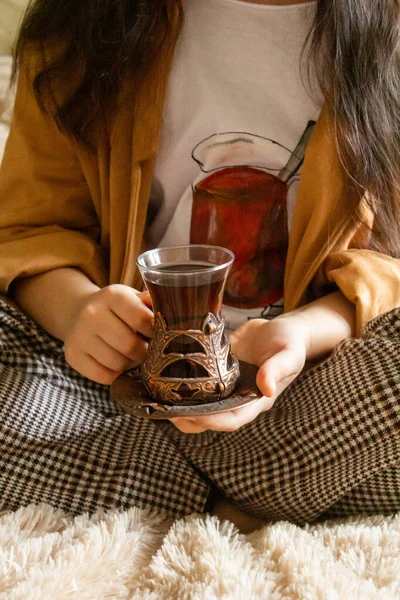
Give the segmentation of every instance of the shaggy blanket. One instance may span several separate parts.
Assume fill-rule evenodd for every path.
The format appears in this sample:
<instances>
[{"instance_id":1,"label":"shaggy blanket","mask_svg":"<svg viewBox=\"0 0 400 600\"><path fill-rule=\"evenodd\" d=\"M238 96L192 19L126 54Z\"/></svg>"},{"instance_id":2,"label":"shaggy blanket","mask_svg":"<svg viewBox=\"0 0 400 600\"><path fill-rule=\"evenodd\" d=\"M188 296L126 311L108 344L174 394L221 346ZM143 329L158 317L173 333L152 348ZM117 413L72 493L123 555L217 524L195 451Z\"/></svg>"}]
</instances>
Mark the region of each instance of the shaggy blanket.
<instances>
[{"instance_id":1,"label":"shaggy blanket","mask_svg":"<svg viewBox=\"0 0 400 600\"><path fill-rule=\"evenodd\" d=\"M346 600L391 599L400 598L400 515L389 517L356 518L300 528L284 522L272 524L248 535L240 534L232 523L219 521L216 517L195 515L173 522L156 514L136 509L73 518L46 505L28 507L0 516L0 600L135 599L227 599L232 600L255 599L311 599Z\"/></svg>"}]
</instances>

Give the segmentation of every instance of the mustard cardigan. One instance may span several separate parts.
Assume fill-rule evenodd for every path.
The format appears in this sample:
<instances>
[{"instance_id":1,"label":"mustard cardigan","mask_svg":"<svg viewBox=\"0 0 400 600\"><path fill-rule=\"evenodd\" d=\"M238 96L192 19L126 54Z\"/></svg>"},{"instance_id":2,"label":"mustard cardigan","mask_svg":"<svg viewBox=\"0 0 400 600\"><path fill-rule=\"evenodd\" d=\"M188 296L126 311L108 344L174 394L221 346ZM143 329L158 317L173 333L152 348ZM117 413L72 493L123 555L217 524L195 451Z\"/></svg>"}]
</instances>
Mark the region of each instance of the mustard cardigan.
<instances>
[{"instance_id":1,"label":"mustard cardigan","mask_svg":"<svg viewBox=\"0 0 400 600\"><path fill-rule=\"evenodd\" d=\"M60 267L74 267L80 269L99 286L118 282L139 287L136 258L141 248L154 165L158 144L164 95L172 54L171 49L158 58L140 90L133 110L132 81L127 84L110 128L100 131L94 152L59 131L53 120L39 109L32 90L32 80L36 58L20 72L13 119L0 173L0 291L6 294L13 279L41 273ZM364 200L360 202L356 220L345 219L343 207L347 197L342 193L345 175L337 155L332 124L327 110L323 109L308 146L302 171L290 234L284 289L285 310L289 311L308 302L311 290L313 297L323 295L332 286L337 287L356 306L356 330L360 334L369 319L400 305L400 261L367 249L366 229L359 225L360 221L372 225L373 220Z\"/></svg>"}]
</instances>

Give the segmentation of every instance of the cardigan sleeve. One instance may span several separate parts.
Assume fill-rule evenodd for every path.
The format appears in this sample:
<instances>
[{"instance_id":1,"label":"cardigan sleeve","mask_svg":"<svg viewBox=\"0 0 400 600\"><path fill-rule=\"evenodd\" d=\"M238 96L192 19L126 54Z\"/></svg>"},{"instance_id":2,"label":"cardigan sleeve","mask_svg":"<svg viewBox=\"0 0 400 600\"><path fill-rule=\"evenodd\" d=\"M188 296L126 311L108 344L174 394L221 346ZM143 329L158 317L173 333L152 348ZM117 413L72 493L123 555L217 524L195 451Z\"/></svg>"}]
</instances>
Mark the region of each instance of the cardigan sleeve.
<instances>
[{"instance_id":1,"label":"cardigan sleeve","mask_svg":"<svg viewBox=\"0 0 400 600\"><path fill-rule=\"evenodd\" d=\"M91 279L99 285L105 285L107 278L107 269L103 251L99 242L100 224L88 188L73 147L73 142L58 129L53 119L41 111L34 94L32 82L34 69L26 64L20 72L11 126L0 171L0 292L7 293L12 280L41 273L61 267L75 267L80 269Z\"/></svg>"},{"instance_id":2,"label":"cardigan sleeve","mask_svg":"<svg viewBox=\"0 0 400 600\"><path fill-rule=\"evenodd\" d=\"M379 315L400 306L400 260L385 255L371 250L354 248L341 251L333 252L325 259L323 266L325 280L337 285L347 299L355 305L356 317L356 335L361 335L367 322Z\"/></svg>"},{"instance_id":3,"label":"cardigan sleeve","mask_svg":"<svg viewBox=\"0 0 400 600\"><path fill-rule=\"evenodd\" d=\"M357 191L345 184L348 176L338 155L334 122L329 108L325 107L322 111L307 148L295 205L290 235L285 277L285 311L290 311L337 288L341 290L345 297L355 305L356 334L360 335L369 320L400 305L400 261L371 249L371 234L374 224L374 216L366 196L360 200ZM349 219L347 205L359 206Z\"/></svg>"}]
</instances>

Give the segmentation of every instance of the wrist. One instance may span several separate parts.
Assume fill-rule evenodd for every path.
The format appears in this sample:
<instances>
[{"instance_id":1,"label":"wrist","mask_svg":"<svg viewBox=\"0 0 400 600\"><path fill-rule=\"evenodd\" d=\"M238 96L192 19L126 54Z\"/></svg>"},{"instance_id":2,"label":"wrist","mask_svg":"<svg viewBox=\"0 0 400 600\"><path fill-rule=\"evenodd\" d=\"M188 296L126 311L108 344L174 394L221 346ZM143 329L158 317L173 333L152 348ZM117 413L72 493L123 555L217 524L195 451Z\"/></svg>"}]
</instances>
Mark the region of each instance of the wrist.
<instances>
[{"instance_id":1,"label":"wrist","mask_svg":"<svg viewBox=\"0 0 400 600\"><path fill-rule=\"evenodd\" d=\"M16 283L13 290L13 295L19 306L49 333L63 342L73 326L74 321L90 295L101 289L79 270L70 268L61 268L21 280Z\"/></svg>"},{"instance_id":2,"label":"wrist","mask_svg":"<svg viewBox=\"0 0 400 600\"><path fill-rule=\"evenodd\" d=\"M64 306L64 331L61 339L65 340L65 339L72 330L83 308L89 301L92 296L98 292L100 288L91 289L90 288L84 289L79 289L76 294L69 299L68 305Z\"/></svg>"},{"instance_id":3,"label":"wrist","mask_svg":"<svg viewBox=\"0 0 400 600\"><path fill-rule=\"evenodd\" d=\"M307 352L307 359L313 359L322 357L332 352L338 343L353 336L355 328L355 308L353 304L346 299L339 290L291 312L281 316L292 323L296 323L299 331L301 331L306 344Z\"/></svg>"},{"instance_id":4,"label":"wrist","mask_svg":"<svg viewBox=\"0 0 400 600\"><path fill-rule=\"evenodd\" d=\"M82 310L92 297L99 292L101 288L94 284L89 279L76 278L72 277L71 284L74 284L74 292L68 296L68 300L63 307L62 328L58 337L64 341L65 341L67 337L74 327Z\"/></svg>"}]
</instances>

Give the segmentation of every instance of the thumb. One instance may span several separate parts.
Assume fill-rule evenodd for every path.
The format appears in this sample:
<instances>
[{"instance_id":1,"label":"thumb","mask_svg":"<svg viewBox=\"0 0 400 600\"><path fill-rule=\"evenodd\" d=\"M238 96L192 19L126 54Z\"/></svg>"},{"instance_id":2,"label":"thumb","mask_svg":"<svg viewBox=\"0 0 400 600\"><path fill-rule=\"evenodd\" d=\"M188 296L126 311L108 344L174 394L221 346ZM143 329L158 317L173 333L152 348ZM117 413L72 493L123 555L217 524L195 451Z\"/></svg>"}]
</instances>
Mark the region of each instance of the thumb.
<instances>
[{"instance_id":1,"label":"thumb","mask_svg":"<svg viewBox=\"0 0 400 600\"><path fill-rule=\"evenodd\" d=\"M257 374L256 382L258 387L263 394L268 397L274 396L282 391L281 387L286 382L287 385L297 376L303 366L299 357L293 350L283 349L275 354L264 362L260 367Z\"/></svg>"}]
</instances>

